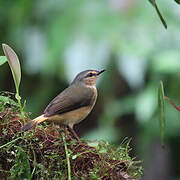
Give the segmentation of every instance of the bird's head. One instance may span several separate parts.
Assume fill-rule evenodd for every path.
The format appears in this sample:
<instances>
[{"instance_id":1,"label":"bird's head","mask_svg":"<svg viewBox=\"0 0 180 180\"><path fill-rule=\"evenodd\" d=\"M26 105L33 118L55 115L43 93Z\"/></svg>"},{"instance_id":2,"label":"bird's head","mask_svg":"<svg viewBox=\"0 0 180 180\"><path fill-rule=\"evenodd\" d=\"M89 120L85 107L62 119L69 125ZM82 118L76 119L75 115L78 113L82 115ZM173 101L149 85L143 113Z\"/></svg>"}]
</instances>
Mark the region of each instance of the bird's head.
<instances>
[{"instance_id":1,"label":"bird's head","mask_svg":"<svg viewBox=\"0 0 180 180\"><path fill-rule=\"evenodd\" d=\"M105 70L98 71L96 70L85 70L87 71L80 72L75 78L72 83L72 84L76 83L78 84L82 84L88 86L94 86L96 85L96 81L100 74L104 72Z\"/></svg>"}]
</instances>

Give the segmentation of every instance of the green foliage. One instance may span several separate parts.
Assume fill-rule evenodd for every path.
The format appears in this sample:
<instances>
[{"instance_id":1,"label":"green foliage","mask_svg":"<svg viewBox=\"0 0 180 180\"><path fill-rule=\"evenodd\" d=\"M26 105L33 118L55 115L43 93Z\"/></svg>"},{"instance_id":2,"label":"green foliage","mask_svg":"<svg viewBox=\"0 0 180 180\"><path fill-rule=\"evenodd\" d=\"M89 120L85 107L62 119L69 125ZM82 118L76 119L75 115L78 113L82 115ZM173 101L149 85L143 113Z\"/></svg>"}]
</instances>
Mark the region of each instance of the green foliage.
<instances>
[{"instance_id":1,"label":"green foliage","mask_svg":"<svg viewBox=\"0 0 180 180\"><path fill-rule=\"evenodd\" d=\"M8 96L5 96L0 94L0 111L3 111L3 108L4 110L7 105L16 106L17 104L15 101Z\"/></svg>"},{"instance_id":2,"label":"green foliage","mask_svg":"<svg viewBox=\"0 0 180 180\"><path fill-rule=\"evenodd\" d=\"M15 111L19 111L19 107L17 103L10 97L15 94L7 92L1 92L0 95L0 112L4 112L6 113L2 113L1 118L8 113L7 111L8 107L12 107L8 109L11 109L12 108L14 112ZM4 129L3 129L4 131L6 130Z\"/></svg>"},{"instance_id":3,"label":"green foliage","mask_svg":"<svg viewBox=\"0 0 180 180\"><path fill-rule=\"evenodd\" d=\"M15 151L17 151L16 156L14 160L14 165L11 169L10 171L11 173L11 177L9 178L14 179L23 180L25 179L30 180L31 178L31 170L30 165L27 154L26 153L21 147L17 146L17 148L15 145L14 150Z\"/></svg>"},{"instance_id":4,"label":"green foliage","mask_svg":"<svg viewBox=\"0 0 180 180\"><path fill-rule=\"evenodd\" d=\"M161 81L159 86L158 95L159 112L159 117L160 115L159 119L160 125L161 139L162 147L164 147L165 130L165 123L166 125L165 120L165 110L164 95L164 90L162 81Z\"/></svg>"},{"instance_id":5,"label":"green foliage","mask_svg":"<svg viewBox=\"0 0 180 180\"><path fill-rule=\"evenodd\" d=\"M0 56L0 66L7 62L7 60L6 56Z\"/></svg>"}]
</instances>

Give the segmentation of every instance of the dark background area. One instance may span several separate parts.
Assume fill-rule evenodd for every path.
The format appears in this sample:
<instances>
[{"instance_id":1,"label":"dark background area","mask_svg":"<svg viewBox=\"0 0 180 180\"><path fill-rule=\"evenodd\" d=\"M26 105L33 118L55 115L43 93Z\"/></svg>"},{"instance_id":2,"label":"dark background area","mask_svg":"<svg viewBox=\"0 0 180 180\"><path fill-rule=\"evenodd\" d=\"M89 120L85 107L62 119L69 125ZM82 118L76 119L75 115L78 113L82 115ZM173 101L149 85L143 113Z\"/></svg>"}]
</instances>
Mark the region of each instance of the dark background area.
<instances>
[{"instance_id":1,"label":"dark background area","mask_svg":"<svg viewBox=\"0 0 180 180\"><path fill-rule=\"evenodd\" d=\"M180 113L176 111L167 101L165 110L166 114L166 135L165 150L161 149L160 138L160 132L157 107L158 104L157 91L160 79L164 83L166 95L174 100L175 103L180 104L180 30L180 6L173 1L158 1L159 6L168 24L168 30L164 29L156 13L148 1L114 0L99 1L93 0L88 1L76 0L41 0L35 1L24 0L4 1L0 1L0 44L5 43L9 45L15 50L19 57L22 69L22 79L20 87L20 94L24 102L26 99L26 111L32 113L31 116L33 118L41 114L50 101L65 88L66 88L78 72L88 69L106 69L106 71L97 82L98 96L96 106L88 117L74 128L82 138L94 140L103 139L116 144L120 144L125 137L131 138L132 155L143 161L144 169L144 180L149 180L156 179L160 180L179 179L180 175L179 166L180 168L180 118ZM15 92L13 80L8 64L4 64L0 69L0 91L6 91ZM0 55L4 55L1 47L0 49Z\"/></svg>"}]
</instances>

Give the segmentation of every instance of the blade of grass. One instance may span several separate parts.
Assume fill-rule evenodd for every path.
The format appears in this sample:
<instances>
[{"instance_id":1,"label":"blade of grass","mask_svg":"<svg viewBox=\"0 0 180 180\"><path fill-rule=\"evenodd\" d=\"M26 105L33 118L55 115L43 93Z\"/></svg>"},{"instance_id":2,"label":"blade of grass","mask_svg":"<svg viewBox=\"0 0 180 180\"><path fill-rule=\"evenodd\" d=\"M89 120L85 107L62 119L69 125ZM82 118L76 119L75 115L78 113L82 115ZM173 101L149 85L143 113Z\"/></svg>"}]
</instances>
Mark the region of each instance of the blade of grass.
<instances>
[{"instance_id":1,"label":"blade of grass","mask_svg":"<svg viewBox=\"0 0 180 180\"><path fill-rule=\"evenodd\" d=\"M159 120L160 126L161 140L162 148L164 148L165 131L165 109L164 96L164 92L163 83L161 80L160 83L158 91L158 97L159 113Z\"/></svg>"},{"instance_id":2,"label":"blade of grass","mask_svg":"<svg viewBox=\"0 0 180 180\"><path fill-rule=\"evenodd\" d=\"M68 180L71 180L71 169L69 155L67 145L65 138L64 132L63 134L62 132L62 136L64 144L65 151L67 164L68 172Z\"/></svg>"}]
</instances>

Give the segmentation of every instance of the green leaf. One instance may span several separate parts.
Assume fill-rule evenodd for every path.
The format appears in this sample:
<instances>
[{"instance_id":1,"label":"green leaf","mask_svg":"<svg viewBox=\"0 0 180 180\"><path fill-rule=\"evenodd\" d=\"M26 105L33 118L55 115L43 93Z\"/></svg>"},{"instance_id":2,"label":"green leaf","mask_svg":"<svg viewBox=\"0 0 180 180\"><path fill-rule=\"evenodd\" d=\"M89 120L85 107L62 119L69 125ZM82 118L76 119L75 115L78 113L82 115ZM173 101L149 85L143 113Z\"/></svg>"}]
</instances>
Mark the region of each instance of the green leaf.
<instances>
[{"instance_id":1,"label":"green leaf","mask_svg":"<svg viewBox=\"0 0 180 180\"><path fill-rule=\"evenodd\" d=\"M12 105L17 106L17 103L9 97L5 96L1 96L0 94L0 103L3 103L4 107L7 103L8 104Z\"/></svg>"},{"instance_id":2,"label":"green leaf","mask_svg":"<svg viewBox=\"0 0 180 180\"><path fill-rule=\"evenodd\" d=\"M73 160L77 158L79 156L76 154L72 156L72 158Z\"/></svg>"},{"instance_id":3,"label":"green leaf","mask_svg":"<svg viewBox=\"0 0 180 180\"><path fill-rule=\"evenodd\" d=\"M6 56L0 56L0 66L7 62L7 60Z\"/></svg>"},{"instance_id":4,"label":"green leaf","mask_svg":"<svg viewBox=\"0 0 180 180\"><path fill-rule=\"evenodd\" d=\"M164 144L165 130L165 123L166 125L165 120L165 107L164 98L165 100L164 95L164 90L162 81L160 81L160 83L158 91L158 97L159 113L159 119L160 125L161 139L161 143L163 148L164 148Z\"/></svg>"},{"instance_id":5,"label":"green leaf","mask_svg":"<svg viewBox=\"0 0 180 180\"><path fill-rule=\"evenodd\" d=\"M177 3L180 4L180 0L173 0Z\"/></svg>"},{"instance_id":6,"label":"green leaf","mask_svg":"<svg viewBox=\"0 0 180 180\"><path fill-rule=\"evenodd\" d=\"M167 28L167 24L165 20L161 14L159 9L158 8L158 7L155 0L149 0L149 1L155 9L161 21L165 28L166 30Z\"/></svg>"},{"instance_id":7,"label":"green leaf","mask_svg":"<svg viewBox=\"0 0 180 180\"><path fill-rule=\"evenodd\" d=\"M21 80L21 70L19 60L16 54L12 48L5 44L2 44L3 50L4 52L10 67L12 72L16 88L16 91L18 91L20 82Z\"/></svg>"}]
</instances>

